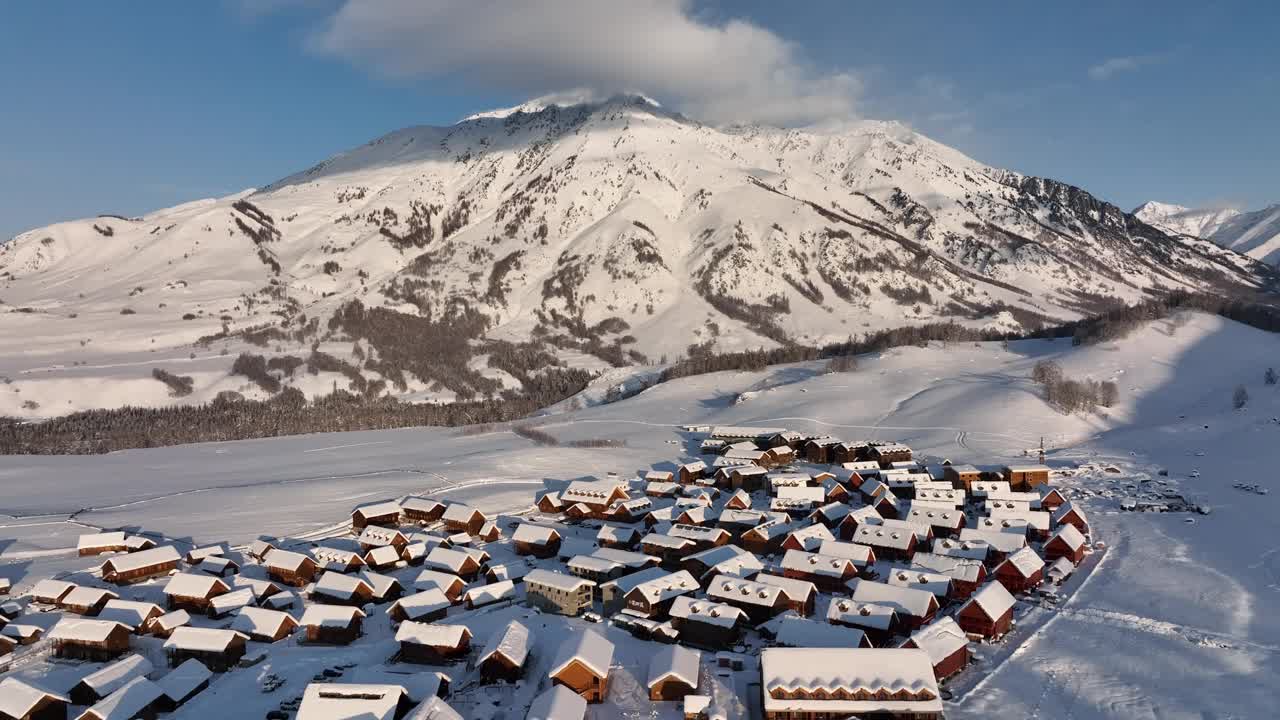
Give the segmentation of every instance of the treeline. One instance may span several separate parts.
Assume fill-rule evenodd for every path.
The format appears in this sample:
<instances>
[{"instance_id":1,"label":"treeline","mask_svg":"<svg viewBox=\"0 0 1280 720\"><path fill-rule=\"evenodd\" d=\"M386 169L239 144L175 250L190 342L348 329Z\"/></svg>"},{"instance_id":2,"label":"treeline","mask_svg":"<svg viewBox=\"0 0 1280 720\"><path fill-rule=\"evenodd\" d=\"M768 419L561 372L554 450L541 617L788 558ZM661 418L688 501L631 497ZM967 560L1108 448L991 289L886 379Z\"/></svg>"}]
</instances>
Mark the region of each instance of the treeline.
<instances>
[{"instance_id":1,"label":"treeline","mask_svg":"<svg viewBox=\"0 0 1280 720\"><path fill-rule=\"evenodd\" d=\"M1033 367L1032 380L1044 388L1046 402L1059 411L1068 414L1093 411L1098 407L1108 408L1113 406L1118 399L1118 385L1112 381L1099 381L1090 379L1078 380L1066 377L1062 369L1055 361L1041 360Z\"/></svg>"},{"instance_id":2,"label":"treeline","mask_svg":"<svg viewBox=\"0 0 1280 720\"><path fill-rule=\"evenodd\" d=\"M1280 309L1275 305L1276 297L1263 294L1255 298L1226 296L1201 293L1176 292L1127 307L1117 309L1068 325L1075 345L1088 345L1122 339L1149 321L1166 318L1178 311L1193 310L1214 314L1269 332L1280 332Z\"/></svg>"},{"instance_id":3,"label":"treeline","mask_svg":"<svg viewBox=\"0 0 1280 720\"><path fill-rule=\"evenodd\" d=\"M594 448L603 448L624 447L626 444L625 440L599 438L594 438L562 441L549 433L534 426L526 424L519 424L510 428L514 434L529 440L540 446L547 447Z\"/></svg>"}]
</instances>

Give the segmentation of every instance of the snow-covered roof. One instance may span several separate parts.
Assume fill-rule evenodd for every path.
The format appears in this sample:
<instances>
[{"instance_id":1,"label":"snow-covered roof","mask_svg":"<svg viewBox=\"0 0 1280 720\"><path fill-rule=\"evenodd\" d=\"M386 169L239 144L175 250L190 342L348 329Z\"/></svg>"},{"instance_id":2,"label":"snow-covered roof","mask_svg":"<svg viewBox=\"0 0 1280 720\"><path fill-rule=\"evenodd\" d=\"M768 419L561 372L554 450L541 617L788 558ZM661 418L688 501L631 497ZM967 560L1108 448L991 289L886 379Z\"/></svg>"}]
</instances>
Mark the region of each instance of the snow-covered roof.
<instances>
[{"instance_id":1,"label":"snow-covered roof","mask_svg":"<svg viewBox=\"0 0 1280 720\"><path fill-rule=\"evenodd\" d=\"M295 720L393 720L402 700L408 696L402 685L388 685L333 683L311 683L306 687Z\"/></svg>"},{"instance_id":2,"label":"snow-covered roof","mask_svg":"<svg viewBox=\"0 0 1280 720\"><path fill-rule=\"evenodd\" d=\"M487 604L511 597L515 594L515 585L513 580L507 579L469 589L462 596L464 601L476 606Z\"/></svg>"},{"instance_id":3,"label":"snow-covered roof","mask_svg":"<svg viewBox=\"0 0 1280 720\"><path fill-rule=\"evenodd\" d=\"M700 590L700 586L695 578L689 572L682 570L661 577L650 579L636 586L627 594L638 593L651 603L659 603L673 598Z\"/></svg>"},{"instance_id":4,"label":"snow-covered roof","mask_svg":"<svg viewBox=\"0 0 1280 720\"><path fill-rule=\"evenodd\" d=\"M874 547L886 547L901 550L905 550L910 547L912 542L915 538L913 531L905 529L895 529L881 525L862 524L857 527L852 538L853 542Z\"/></svg>"},{"instance_id":5,"label":"snow-covered roof","mask_svg":"<svg viewBox=\"0 0 1280 720\"><path fill-rule=\"evenodd\" d=\"M108 696L91 707L79 716L78 720L132 720L164 694L163 690L155 683L144 677L135 677Z\"/></svg>"},{"instance_id":6,"label":"snow-covered roof","mask_svg":"<svg viewBox=\"0 0 1280 720\"><path fill-rule=\"evenodd\" d=\"M442 590L449 590L459 585L465 585L465 581L456 575L443 571L428 569L423 569L415 578L413 584L416 589L421 590L432 588L438 588Z\"/></svg>"},{"instance_id":7,"label":"snow-covered roof","mask_svg":"<svg viewBox=\"0 0 1280 720\"><path fill-rule=\"evenodd\" d=\"M200 628L188 626L184 626L174 630L164 644L165 649L177 649L204 652L224 652L237 642L247 639L246 635L237 631L226 629Z\"/></svg>"},{"instance_id":8,"label":"snow-covered roof","mask_svg":"<svg viewBox=\"0 0 1280 720\"><path fill-rule=\"evenodd\" d=\"M122 531L104 532L91 534L79 535L77 542L77 549L81 551L86 550L93 550L117 547L121 548L126 547L126 533Z\"/></svg>"},{"instance_id":9,"label":"snow-covered roof","mask_svg":"<svg viewBox=\"0 0 1280 720\"><path fill-rule=\"evenodd\" d=\"M754 554L736 545L722 545L688 556L685 560L696 562L708 568L708 572L742 577L764 569L764 565Z\"/></svg>"},{"instance_id":10,"label":"snow-covered roof","mask_svg":"<svg viewBox=\"0 0 1280 720\"><path fill-rule=\"evenodd\" d=\"M190 622L191 618L187 610L177 610L163 615L154 619L151 623L152 626L166 632L172 631L175 628L183 626Z\"/></svg>"},{"instance_id":11,"label":"snow-covered roof","mask_svg":"<svg viewBox=\"0 0 1280 720\"><path fill-rule=\"evenodd\" d=\"M463 716L447 704L444 700L437 696L428 698L406 715L402 720L464 720Z\"/></svg>"},{"instance_id":12,"label":"snow-covered roof","mask_svg":"<svg viewBox=\"0 0 1280 720\"><path fill-rule=\"evenodd\" d=\"M959 528L965 521L964 513L959 510L924 506L917 501L912 503L906 519L910 522L955 530Z\"/></svg>"},{"instance_id":13,"label":"snow-covered roof","mask_svg":"<svg viewBox=\"0 0 1280 720\"><path fill-rule=\"evenodd\" d=\"M984 540L976 539L964 540L949 538L936 538L932 547L934 555L975 560L985 560L992 547Z\"/></svg>"},{"instance_id":14,"label":"snow-covered roof","mask_svg":"<svg viewBox=\"0 0 1280 720\"><path fill-rule=\"evenodd\" d=\"M952 577L946 574L924 570L919 568L903 567L899 566L888 569L884 579L890 585L913 588L927 591L941 599L947 597L950 593L952 585Z\"/></svg>"},{"instance_id":15,"label":"snow-covered roof","mask_svg":"<svg viewBox=\"0 0 1280 720\"><path fill-rule=\"evenodd\" d=\"M632 568L643 568L658 561L655 557L638 552L629 551L616 548L597 548L591 552L591 556Z\"/></svg>"},{"instance_id":16,"label":"snow-covered roof","mask_svg":"<svg viewBox=\"0 0 1280 720\"><path fill-rule=\"evenodd\" d=\"M675 679L685 683L691 688L696 689L699 683L701 653L697 650L673 643L662 647L651 656L648 676L647 687L651 689L664 680Z\"/></svg>"},{"instance_id":17,"label":"snow-covered roof","mask_svg":"<svg viewBox=\"0 0 1280 720\"><path fill-rule=\"evenodd\" d=\"M770 648L762 651L760 659L765 711L770 713L785 712L789 710L857 715L889 712L942 714L943 708L932 664L926 652L917 649L815 648ZM892 696L905 691L916 699L874 700L839 700L777 699L771 694L776 691L818 690L867 691L874 696L884 690Z\"/></svg>"},{"instance_id":18,"label":"snow-covered roof","mask_svg":"<svg viewBox=\"0 0 1280 720\"><path fill-rule=\"evenodd\" d=\"M112 632L119 628L123 628L128 631L129 627L119 622L103 620L62 617L46 637L52 640L59 640L89 643L100 643L106 641Z\"/></svg>"},{"instance_id":19,"label":"snow-covered roof","mask_svg":"<svg viewBox=\"0 0 1280 720\"><path fill-rule=\"evenodd\" d=\"M527 523L521 523L513 533L510 538L512 542L528 543L537 545L546 544L560 537L560 533L552 527Z\"/></svg>"},{"instance_id":20,"label":"snow-covered roof","mask_svg":"<svg viewBox=\"0 0 1280 720\"><path fill-rule=\"evenodd\" d=\"M1060 525L1047 542L1051 542L1056 539L1066 543L1067 547L1073 551L1083 546L1086 542L1085 538L1075 526L1068 524Z\"/></svg>"},{"instance_id":21,"label":"snow-covered roof","mask_svg":"<svg viewBox=\"0 0 1280 720\"><path fill-rule=\"evenodd\" d=\"M401 554L394 545L383 545L373 548L367 552L364 559L366 565L372 565L378 567L383 567L395 564L401 559Z\"/></svg>"},{"instance_id":22,"label":"snow-covered roof","mask_svg":"<svg viewBox=\"0 0 1280 720\"><path fill-rule=\"evenodd\" d=\"M367 570L362 570L359 574L362 579L372 588L374 596L378 598L386 597L388 593L400 586L399 580L392 576L378 573Z\"/></svg>"},{"instance_id":23,"label":"snow-covered roof","mask_svg":"<svg viewBox=\"0 0 1280 720\"><path fill-rule=\"evenodd\" d=\"M109 590L86 586L77 586L62 598L61 605L69 607L92 607L105 599L109 600L118 598L117 594Z\"/></svg>"},{"instance_id":24,"label":"snow-covered roof","mask_svg":"<svg viewBox=\"0 0 1280 720\"><path fill-rule=\"evenodd\" d=\"M673 478L673 472L669 471L655 470L650 470L644 474L644 480L649 483L660 482L670 482Z\"/></svg>"},{"instance_id":25,"label":"snow-covered roof","mask_svg":"<svg viewBox=\"0 0 1280 720\"><path fill-rule=\"evenodd\" d=\"M642 538L641 544L647 546L651 546L675 550L680 550L695 544L693 540L685 537L677 537L672 535L659 533L650 533Z\"/></svg>"},{"instance_id":26,"label":"snow-covered roof","mask_svg":"<svg viewBox=\"0 0 1280 720\"><path fill-rule=\"evenodd\" d=\"M774 607L784 592L781 587L719 574L709 584L707 590L708 597L717 600L769 607Z\"/></svg>"},{"instance_id":27,"label":"snow-covered roof","mask_svg":"<svg viewBox=\"0 0 1280 720\"><path fill-rule=\"evenodd\" d=\"M19 718L25 717L39 704L47 698L51 698L69 704L70 700L64 695L37 688L15 677L8 677L0 681L0 716Z\"/></svg>"},{"instance_id":28,"label":"snow-covered roof","mask_svg":"<svg viewBox=\"0 0 1280 720\"><path fill-rule=\"evenodd\" d=\"M847 558L859 566L865 566L874 560L874 552L871 547L854 543L844 542L833 539L823 541L818 548L818 555Z\"/></svg>"},{"instance_id":29,"label":"snow-covered roof","mask_svg":"<svg viewBox=\"0 0 1280 720\"><path fill-rule=\"evenodd\" d=\"M1012 567L1016 568L1021 575L1028 578L1038 571L1042 570L1044 566L1044 561L1031 547L1025 547L1007 556L1004 562Z\"/></svg>"},{"instance_id":30,"label":"snow-covered roof","mask_svg":"<svg viewBox=\"0 0 1280 720\"><path fill-rule=\"evenodd\" d=\"M395 635L395 641L437 647L459 647L463 642L471 637L471 631L465 625L431 624L412 621L406 621L401 623Z\"/></svg>"},{"instance_id":31,"label":"snow-covered roof","mask_svg":"<svg viewBox=\"0 0 1280 720\"><path fill-rule=\"evenodd\" d=\"M837 648L841 647L856 648L862 645L865 633L859 629L802 618L792 613L786 613L776 620L775 643L785 647Z\"/></svg>"},{"instance_id":32,"label":"snow-covered roof","mask_svg":"<svg viewBox=\"0 0 1280 720\"><path fill-rule=\"evenodd\" d=\"M923 617L936 610L938 605L934 594L928 591L859 579L849 581L848 585L851 589L851 597L855 602L885 605L895 608L900 614L916 617Z\"/></svg>"},{"instance_id":33,"label":"snow-covered roof","mask_svg":"<svg viewBox=\"0 0 1280 720\"><path fill-rule=\"evenodd\" d=\"M925 651L929 656L931 662L936 665L968 645L967 635L952 617L942 617L914 632L910 638L918 648Z\"/></svg>"},{"instance_id":34,"label":"snow-covered roof","mask_svg":"<svg viewBox=\"0 0 1280 720\"><path fill-rule=\"evenodd\" d=\"M377 546L391 545L397 543L406 544L409 540L399 529L389 529L371 525L365 527L357 538L357 542L362 545Z\"/></svg>"},{"instance_id":35,"label":"snow-covered roof","mask_svg":"<svg viewBox=\"0 0 1280 720\"><path fill-rule=\"evenodd\" d=\"M182 559L176 548L167 545L124 555L113 556L104 562L104 566L108 565L119 573L125 573L158 565L178 562Z\"/></svg>"},{"instance_id":36,"label":"snow-covered roof","mask_svg":"<svg viewBox=\"0 0 1280 720\"><path fill-rule=\"evenodd\" d=\"M598 676L604 677L608 675L615 648L614 644L594 630L587 629L570 635L559 647L549 673L553 677L557 675L572 663L576 661Z\"/></svg>"},{"instance_id":37,"label":"snow-covered roof","mask_svg":"<svg viewBox=\"0 0 1280 720\"><path fill-rule=\"evenodd\" d=\"M960 531L959 540L964 541L972 541L979 540L984 541L992 548L1003 553L1011 553L1027 545L1026 536L1016 533L966 528Z\"/></svg>"},{"instance_id":38,"label":"snow-covered roof","mask_svg":"<svg viewBox=\"0 0 1280 720\"><path fill-rule=\"evenodd\" d=\"M639 530L633 527L605 524L600 527L597 536L597 540L611 542L632 542L641 534Z\"/></svg>"},{"instance_id":39,"label":"snow-covered roof","mask_svg":"<svg viewBox=\"0 0 1280 720\"><path fill-rule=\"evenodd\" d=\"M997 619L1015 605L1015 599L1001 583L993 581L987 583L970 597L966 605L972 604L982 609L987 616L993 619Z\"/></svg>"},{"instance_id":40,"label":"snow-covered roof","mask_svg":"<svg viewBox=\"0 0 1280 720\"><path fill-rule=\"evenodd\" d=\"M163 592L166 596L188 598L205 598L210 596L214 593L225 593L230 589L226 582L220 578L208 575L187 573L179 573L170 577L164 588Z\"/></svg>"},{"instance_id":41,"label":"snow-covered roof","mask_svg":"<svg viewBox=\"0 0 1280 720\"><path fill-rule=\"evenodd\" d=\"M477 663L483 663L496 654L506 658L513 666L522 667L528 656L531 644L531 635L528 627L513 619L500 631L492 634L481 655L477 658Z\"/></svg>"},{"instance_id":42,"label":"snow-covered roof","mask_svg":"<svg viewBox=\"0 0 1280 720\"><path fill-rule=\"evenodd\" d=\"M91 690L100 697L106 696L125 685L134 678L144 676L153 671L154 667L150 661L142 655L132 654L107 665L83 678L80 683Z\"/></svg>"},{"instance_id":43,"label":"snow-covered roof","mask_svg":"<svg viewBox=\"0 0 1280 720\"><path fill-rule=\"evenodd\" d=\"M535 585L552 588L569 592L575 592L583 586L595 586L592 581L566 574L539 568L531 571L525 575L524 580L526 586Z\"/></svg>"},{"instance_id":44,"label":"snow-covered roof","mask_svg":"<svg viewBox=\"0 0 1280 720\"><path fill-rule=\"evenodd\" d=\"M1049 576L1061 579L1069 576L1075 571L1075 567L1067 557L1059 557L1051 564L1046 572Z\"/></svg>"},{"instance_id":45,"label":"snow-covered roof","mask_svg":"<svg viewBox=\"0 0 1280 720\"><path fill-rule=\"evenodd\" d=\"M385 501L366 505L359 506L353 510L353 514L358 511L363 517L369 518L374 517L382 517L392 515L398 515L402 509L399 503L395 501Z\"/></svg>"},{"instance_id":46,"label":"snow-covered roof","mask_svg":"<svg viewBox=\"0 0 1280 720\"><path fill-rule=\"evenodd\" d=\"M590 481L580 480L571 482L561 493L561 499L566 503L585 503L593 505L605 504L616 495L626 496L626 484L613 480L596 480Z\"/></svg>"},{"instance_id":47,"label":"snow-covered roof","mask_svg":"<svg viewBox=\"0 0 1280 720\"><path fill-rule=\"evenodd\" d=\"M805 527L794 530L789 534L789 540L793 540L799 543L803 549L812 551L817 549L824 543L835 539L830 530L824 525L816 523Z\"/></svg>"},{"instance_id":48,"label":"snow-covered roof","mask_svg":"<svg viewBox=\"0 0 1280 720\"><path fill-rule=\"evenodd\" d=\"M312 590L313 594L322 594L329 597L346 600L355 598L362 590L372 596L373 590L371 585L362 578L342 574L326 570L314 584Z\"/></svg>"},{"instance_id":49,"label":"snow-covered roof","mask_svg":"<svg viewBox=\"0 0 1280 720\"><path fill-rule=\"evenodd\" d=\"M262 560L267 567L287 571L298 571L306 562L314 562L311 558L300 553L272 548ZM313 554L321 548L312 549Z\"/></svg>"},{"instance_id":50,"label":"snow-covered roof","mask_svg":"<svg viewBox=\"0 0 1280 720\"><path fill-rule=\"evenodd\" d=\"M762 438L786 432L787 428L746 426L713 426L710 432L710 437L714 439L726 439L724 440Z\"/></svg>"},{"instance_id":51,"label":"snow-covered roof","mask_svg":"<svg viewBox=\"0 0 1280 720\"><path fill-rule=\"evenodd\" d=\"M365 564L361 555L357 552L345 549L321 546L309 549L312 556L320 569L333 570L341 572L351 568L361 566Z\"/></svg>"},{"instance_id":52,"label":"snow-covered roof","mask_svg":"<svg viewBox=\"0 0 1280 720\"><path fill-rule=\"evenodd\" d=\"M175 703L183 700L189 696L203 683L207 681L212 677L212 673L203 663L193 658L189 658L156 682L166 697Z\"/></svg>"},{"instance_id":53,"label":"snow-covered roof","mask_svg":"<svg viewBox=\"0 0 1280 720\"><path fill-rule=\"evenodd\" d=\"M1042 464L1016 464L1014 465L1005 466L1005 470L1010 472L1017 473L1040 472L1050 472L1050 468Z\"/></svg>"},{"instance_id":54,"label":"snow-covered roof","mask_svg":"<svg viewBox=\"0 0 1280 720\"><path fill-rule=\"evenodd\" d=\"M164 613L157 604L146 602L116 599L110 600L98 614L96 619L120 622L135 629L139 627L150 617L157 617Z\"/></svg>"},{"instance_id":55,"label":"snow-covered roof","mask_svg":"<svg viewBox=\"0 0 1280 720\"><path fill-rule=\"evenodd\" d=\"M399 506L402 510L426 513L434 512L435 510L443 508L443 504L439 501L421 497L413 496L409 496L400 502Z\"/></svg>"},{"instance_id":56,"label":"snow-covered roof","mask_svg":"<svg viewBox=\"0 0 1280 720\"><path fill-rule=\"evenodd\" d=\"M745 618L745 613L738 607L705 599L696 599L686 595L681 595L674 600L669 611L670 617L724 627L731 627Z\"/></svg>"},{"instance_id":57,"label":"snow-covered roof","mask_svg":"<svg viewBox=\"0 0 1280 720\"><path fill-rule=\"evenodd\" d=\"M813 583L807 580L787 577L780 575L763 572L756 574L755 581L761 584L776 587L782 590L784 596L793 601L805 602L811 597L816 595L817 589Z\"/></svg>"},{"instance_id":58,"label":"snow-covered roof","mask_svg":"<svg viewBox=\"0 0 1280 720\"><path fill-rule=\"evenodd\" d=\"M662 577L670 573L661 567L649 567L603 584L601 588L615 588L620 594L624 594L638 585L650 579Z\"/></svg>"},{"instance_id":59,"label":"snow-covered roof","mask_svg":"<svg viewBox=\"0 0 1280 720\"><path fill-rule=\"evenodd\" d=\"M210 602L210 606L216 614L225 615L233 610L253 604L257 597L252 587L242 587L233 591L216 596Z\"/></svg>"},{"instance_id":60,"label":"snow-covered roof","mask_svg":"<svg viewBox=\"0 0 1280 720\"><path fill-rule=\"evenodd\" d=\"M1049 512L1032 510L1020 507L1016 508L1008 508L994 507L989 510L989 520L1013 519L1025 521L1027 525L1041 532L1048 532L1051 522L1051 516Z\"/></svg>"},{"instance_id":61,"label":"snow-covered roof","mask_svg":"<svg viewBox=\"0 0 1280 720\"><path fill-rule=\"evenodd\" d=\"M526 715L526 720L583 720L588 704L584 698L565 686L556 684L534 698Z\"/></svg>"},{"instance_id":62,"label":"snow-covered roof","mask_svg":"<svg viewBox=\"0 0 1280 720\"><path fill-rule=\"evenodd\" d=\"M301 626L315 627L348 628L355 619L365 617L364 612L355 607L321 604L312 604L306 608L299 622ZM403 603L404 599L399 602Z\"/></svg>"},{"instance_id":63,"label":"snow-covered roof","mask_svg":"<svg viewBox=\"0 0 1280 720\"><path fill-rule=\"evenodd\" d=\"M855 566L852 560L848 558L816 554L799 550L789 549L784 554L781 564L783 570L805 574L836 578L844 577Z\"/></svg>"},{"instance_id":64,"label":"snow-covered roof","mask_svg":"<svg viewBox=\"0 0 1280 720\"><path fill-rule=\"evenodd\" d=\"M404 613L407 618L414 619L449 608L453 605L443 591L435 586L417 593L397 599L388 609L388 613L397 608Z\"/></svg>"},{"instance_id":65,"label":"snow-covered roof","mask_svg":"<svg viewBox=\"0 0 1280 720\"><path fill-rule=\"evenodd\" d=\"M469 522L476 515L483 517L483 513L473 507L459 503L452 503L446 507L442 517L446 522L450 521L457 522Z\"/></svg>"},{"instance_id":66,"label":"snow-covered roof","mask_svg":"<svg viewBox=\"0 0 1280 720\"><path fill-rule=\"evenodd\" d=\"M480 561L476 560L470 553L451 548L435 547L428 554L424 561L425 565L437 568L442 568L454 573L462 572L469 564L474 563L478 565Z\"/></svg>"},{"instance_id":67,"label":"snow-covered roof","mask_svg":"<svg viewBox=\"0 0 1280 720\"><path fill-rule=\"evenodd\" d=\"M186 554L186 559L189 564L197 564L206 558L216 556L226 556L230 551L228 546L225 542L194 548Z\"/></svg>"},{"instance_id":68,"label":"snow-covered roof","mask_svg":"<svg viewBox=\"0 0 1280 720\"><path fill-rule=\"evenodd\" d=\"M1072 515L1077 517L1081 520L1087 522L1087 518L1084 512L1080 507L1075 505L1070 501L1066 501L1055 510L1052 514L1052 519L1055 524L1060 524L1065 517Z\"/></svg>"}]
</instances>

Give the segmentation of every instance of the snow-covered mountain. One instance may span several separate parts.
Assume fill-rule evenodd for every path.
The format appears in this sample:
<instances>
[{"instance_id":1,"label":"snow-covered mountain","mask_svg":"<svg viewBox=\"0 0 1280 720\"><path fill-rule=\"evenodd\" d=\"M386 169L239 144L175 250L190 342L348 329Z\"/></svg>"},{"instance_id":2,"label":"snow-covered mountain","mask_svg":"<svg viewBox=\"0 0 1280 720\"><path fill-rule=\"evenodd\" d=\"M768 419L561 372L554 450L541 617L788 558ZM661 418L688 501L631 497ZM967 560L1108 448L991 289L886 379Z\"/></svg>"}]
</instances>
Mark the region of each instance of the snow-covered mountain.
<instances>
[{"instance_id":1,"label":"snow-covered mountain","mask_svg":"<svg viewBox=\"0 0 1280 720\"><path fill-rule=\"evenodd\" d=\"M262 398L276 385L227 374L236 355L247 349L274 361L260 372L312 395L346 387L438 402L528 386L552 362L593 365L654 362L696 352L837 341L883 328L953 320L975 327L1011 330L1071 318L1167 289L1258 288L1270 283L1271 268L1196 237L1171 235L1074 186L986 166L895 123L867 122L824 131L705 127L635 95L595 103L537 104L473 116L454 125L399 130L257 190L187 204L134 219L106 215L22 233L0 249L0 372L14 392L0 392L0 415L44 416L81 408L171 403L170 386L151 377L155 368L192 379L182 402L206 401L227 389Z\"/></svg>"},{"instance_id":2,"label":"snow-covered mountain","mask_svg":"<svg viewBox=\"0 0 1280 720\"><path fill-rule=\"evenodd\" d=\"M1233 208L1193 209L1182 206L1149 201L1136 209L1133 214L1143 221L1172 233L1209 239L1218 244L1274 266L1280 263L1280 202L1258 211L1244 212Z\"/></svg>"}]
</instances>

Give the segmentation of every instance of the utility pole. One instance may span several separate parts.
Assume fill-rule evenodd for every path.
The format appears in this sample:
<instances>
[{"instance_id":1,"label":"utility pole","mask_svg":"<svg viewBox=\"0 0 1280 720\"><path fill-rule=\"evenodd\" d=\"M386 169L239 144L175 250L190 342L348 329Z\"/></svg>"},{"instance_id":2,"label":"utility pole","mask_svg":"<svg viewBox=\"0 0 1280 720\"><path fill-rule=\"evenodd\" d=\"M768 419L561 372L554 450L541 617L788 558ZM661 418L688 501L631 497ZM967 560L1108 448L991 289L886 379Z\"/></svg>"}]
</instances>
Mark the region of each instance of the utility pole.
<instances>
[{"instance_id":1,"label":"utility pole","mask_svg":"<svg viewBox=\"0 0 1280 720\"><path fill-rule=\"evenodd\" d=\"M1039 464L1044 465L1046 460L1045 456L1044 439L1042 435L1040 439L1039 454Z\"/></svg>"}]
</instances>

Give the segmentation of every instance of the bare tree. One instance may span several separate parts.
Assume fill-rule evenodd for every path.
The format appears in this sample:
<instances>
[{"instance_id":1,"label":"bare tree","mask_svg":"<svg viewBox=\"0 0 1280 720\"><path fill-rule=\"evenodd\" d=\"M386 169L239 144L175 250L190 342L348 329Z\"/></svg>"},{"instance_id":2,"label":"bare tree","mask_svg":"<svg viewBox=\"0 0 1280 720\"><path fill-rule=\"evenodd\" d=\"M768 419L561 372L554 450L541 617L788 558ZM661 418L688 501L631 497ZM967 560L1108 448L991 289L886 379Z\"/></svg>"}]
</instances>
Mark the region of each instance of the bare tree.
<instances>
[{"instance_id":1,"label":"bare tree","mask_svg":"<svg viewBox=\"0 0 1280 720\"><path fill-rule=\"evenodd\" d=\"M1264 377L1265 384L1270 385L1275 385L1277 382L1277 374L1274 368L1269 367L1265 372Z\"/></svg>"},{"instance_id":2,"label":"bare tree","mask_svg":"<svg viewBox=\"0 0 1280 720\"><path fill-rule=\"evenodd\" d=\"M1237 410L1242 409L1247 405L1249 398L1246 388L1242 385L1238 385L1234 390L1232 402L1233 408Z\"/></svg>"},{"instance_id":3,"label":"bare tree","mask_svg":"<svg viewBox=\"0 0 1280 720\"><path fill-rule=\"evenodd\" d=\"M858 363L856 357L852 355L839 355L830 359L827 364L826 369L828 373L838 373L853 372L858 369Z\"/></svg>"}]
</instances>

